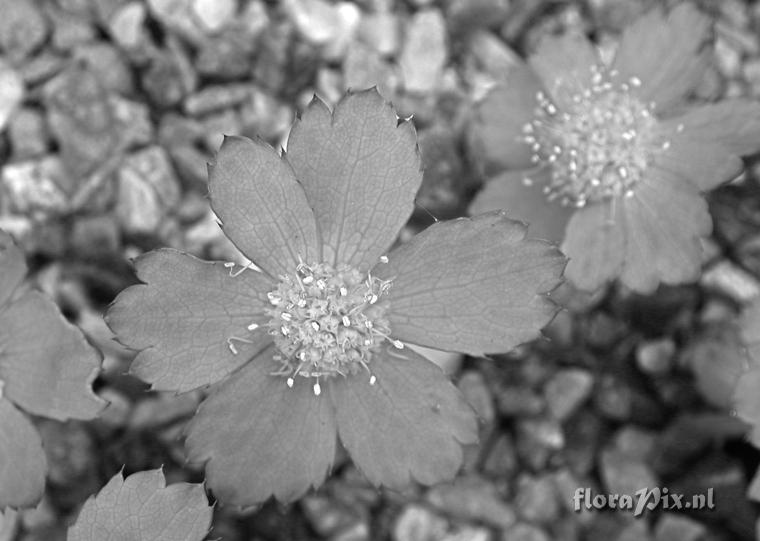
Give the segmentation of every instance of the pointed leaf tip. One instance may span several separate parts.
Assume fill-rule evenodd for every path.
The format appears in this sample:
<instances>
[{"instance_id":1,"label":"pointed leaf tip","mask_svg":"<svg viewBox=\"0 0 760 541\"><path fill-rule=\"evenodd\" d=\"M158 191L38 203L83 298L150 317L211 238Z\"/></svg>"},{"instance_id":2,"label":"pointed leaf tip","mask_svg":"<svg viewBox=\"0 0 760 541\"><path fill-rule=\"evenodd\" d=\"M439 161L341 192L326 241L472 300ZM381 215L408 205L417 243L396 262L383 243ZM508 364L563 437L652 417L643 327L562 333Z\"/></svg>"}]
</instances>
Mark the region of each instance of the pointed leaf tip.
<instances>
[{"instance_id":1,"label":"pointed leaf tip","mask_svg":"<svg viewBox=\"0 0 760 541\"><path fill-rule=\"evenodd\" d=\"M203 486L184 483L178 483L167 486L162 469L134 473L125 479L121 472L116 474L96 496L90 498L84 505L75 524L69 528L67 541L100 541L104 539L160 539L164 541L201 541L209 533L213 509L209 506Z\"/></svg>"}]
</instances>

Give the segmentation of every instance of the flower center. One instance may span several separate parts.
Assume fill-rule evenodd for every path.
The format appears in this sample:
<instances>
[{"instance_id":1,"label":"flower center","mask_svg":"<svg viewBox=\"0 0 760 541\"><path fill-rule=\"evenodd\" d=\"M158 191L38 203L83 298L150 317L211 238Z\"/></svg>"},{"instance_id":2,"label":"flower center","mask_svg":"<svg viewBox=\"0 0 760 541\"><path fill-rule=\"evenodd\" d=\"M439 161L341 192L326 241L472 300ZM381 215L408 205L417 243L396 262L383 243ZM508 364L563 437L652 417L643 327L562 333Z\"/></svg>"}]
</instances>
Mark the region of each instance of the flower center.
<instances>
[{"instance_id":1,"label":"flower center","mask_svg":"<svg viewBox=\"0 0 760 541\"><path fill-rule=\"evenodd\" d=\"M633 188L642 177L653 155L669 145L658 140L655 129L658 122L653 115L654 104L644 104L631 92L631 88L641 86L641 81L635 77L624 83L613 83L610 79L616 72L607 73L605 67L593 66L590 87L572 97L572 106L562 112L541 91L537 95L538 104L534 119L523 127L523 140L531 146L533 163L551 167L551 182L543 188L549 200L557 200L563 205L582 207L588 202L596 202L624 194L630 196ZM528 177L524 183L533 184Z\"/></svg>"},{"instance_id":2,"label":"flower center","mask_svg":"<svg viewBox=\"0 0 760 541\"><path fill-rule=\"evenodd\" d=\"M386 315L389 301L381 299L391 286L391 282L382 280L368 273L364 275L351 266L343 264L335 268L325 263L306 264L302 262L297 267L295 273L282 276L278 287L267 294L271 307L264 311L269 318L268 330L280 352L275 358L282 366L273 374L287 377L287 385L292 388L295 376L315 378L314 393L320 395L319 378L352 375L363 369L370 373L370 383L374 385L375 379L369 368L374 348L387 339L400 349L404 344L390 338L390 328Z\"/></svg>"}]
</instances>

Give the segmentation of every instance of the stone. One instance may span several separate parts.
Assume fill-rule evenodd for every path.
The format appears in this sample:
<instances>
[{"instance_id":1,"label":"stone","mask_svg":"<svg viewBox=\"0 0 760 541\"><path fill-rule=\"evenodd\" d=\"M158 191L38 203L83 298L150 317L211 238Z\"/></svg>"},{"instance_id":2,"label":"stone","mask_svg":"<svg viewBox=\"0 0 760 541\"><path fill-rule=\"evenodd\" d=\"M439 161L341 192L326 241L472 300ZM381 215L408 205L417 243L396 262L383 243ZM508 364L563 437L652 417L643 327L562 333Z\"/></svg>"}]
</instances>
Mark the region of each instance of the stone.
<instances>
[{"instance_id":1,"label":"stone","mask_svg":"<svg viewBox=\"0 0 760 541\"><path fill-rule=\"evenodd\" d=\"M3 14L0 18L0 47L14 63L19 62L30 55L42 45L48 34L48 24L37 3L26 0L0 0L0 10Z\"/></svg>"},{"instance_id":2,"label":"stone","mask_svg":"<svg viewBox=\"0 0 760 541\"><path fill-rule=\"evenodd\" d=\"M195 66L199 74L212 77L227 79L242 78L248 75L253 66L252 59L255 43L248 35L241 32L237 33L227 30L223 35L211 38L204 42L199 50L195 60Z\"/></svg>"},{"instance_id":3,"label":"stone","mask_svg":"<svg viewBox=\"0 0 760 541\"><path fill-rule=\"evenodd\" d=\"M388 99L393 96L399 81L390 64L376 51L361 42L355 42L347 51L343 63L344 89L360 90L376 86L381 95Z\"/></svg>"},{"instance_id":4,"label":"stone","mask_svg":"<svg viewBox=\"0 0 760 541\"><path fill-rule=\"evenodd\" d=\"M186 96L194 91L198 84L197 75L187 55L185 48L176 40L168 40L168 49L152 56L148 69L143 72L142 81L142 87L157 106L167 108L178 105Z\"/></svg>"},{"instance_id":5,"label":"stone","mask_svg":"<svg viewBox=\"0 0 760 541\"><path fill-rule=\"evenodd\" d=\"M54 48L60 51L66 52L71 50L78 45L92 41L96 38L97 31L90 21L68 12L59 8L52 3L44 3L45 12L49 21L52 21L52 34L51 41Z\"/></svg>"},{"instance_id":6,"label":"stone","mask_svg":"<svg viewBox=\"0 0 760 541\"><path fill-rule=\"evenodd\" d=\"M196 17L201 26L209 33L216 33L221 31L233 21L238 9L238 4L237 0L192 0L192 12Z\"/></svg>"},{"instance_id":7,"label":"stone","mask_svg":"<svg viewBox=\"0 0 760 541\"><path fill-rule=\"evenodd\" d=\"M263 31L259 41L259 49L255 59L253 71L253 79L267 90L276 94L288 83L288 79L290 56L289 52L292 42L293 26L287 22L273 22Z\"/></svg>"},{"instance_id":8,"label":"stone","mask_svg":"<svg viewBox=\"0 0 760 541\"><path fill-rule=\"evenodd\" d=\"M482 29L473 32L469 37L468 44L469 52L477 68L485 72L496 80L501 80L508 79L508 73L517 66L521 64L522 60L516 52L497 36L491 32Z\"/></svg>"},{"instance_id":9,"label":"stone","mask_svg":"<svg viewBox=\"0 0 760 541\"><path fill-rule=\"evenodd\" d=\"M522 419L517 422L517 450L521 460L535 470L539 470L543 468L551 455L564 447L565 439L562 428L556 420L537 418L533 419Z\"/></svg>"},{"instance_id":10,"label":"stone","mask_svg":"<svg viewBox=\"0 0 760 541\"><path fill-rule=\"evenodd\" d=\"M240 108L240 118L245 132L258 134L263 139L271 142L280 141L289 130L295 115L293 109L288 105L280 101L274 96L255 87L251 87L251 98L246 100Z\"/></svg>"},{"instance_id":11,"label":"stone","mask_svg":"<svg viewBox=\"0 0 760 541\"><path fill-rule=\"evenodd\" d=\"M66 58L47 49L38 55L26 61L17 68L27 86L31 86L39 84L48 80L63 70L68 63Z\"/></svg>"},{"instance_id":12,"label":"stone","mask_svg":"<svg viewBox=\"0 0 760 541\"><path fill-rule=\"evenodd\" d=\"M198 92L187 97L184 103L184 108L187 113L193 116L199 116L223 109L236 106L250 98L252 90L250 84L246 83L238 83L234 84L207 86Z\"/></svg>"},{"instance_id":13,"label":"stone","mask_svg":"<svg viewBox=\"0 0 760 541\"><path fill-rule=\"evenodd\" d=\"M544 411L545 403L542 397L534 391L524 386L516 386L506 386L499 389L496 395L496 402L499 413L506 416L523 416L536 415Z\"/></svg>"},{"instance_id":14,"label":"stone","mask_svg":"<svg viewBox=\"0 0 760 541\"><path fill-rule=\"evenodd\" d=\"M344 94L344 84L342 74L340 70L324 67L318 69L315 82L316 92L325 102L333 106L341 99Z\"/></svg>"},{"instance_id":15,"label":"stone","mask_svg":"<svg viewBox=\"0 0 760 541\"><path fill-rule=\"evenodd\" d=\"M21 76L10 64L0 57L0 133L3 132L11 116L23 101L25 94L24 82Z\"/></svg>"},{"instance_id":16,"label":"stone","mask_svg":"<svg viewBox=\"0 0 760 541\"><path fill-rule=\"evenodd\" d=\"M121 240L118 225L112 215L108 214L100 214L102 215L84 216L79 217L72 226L70 240L71 247L77 253L93 259L101 258L110 254L117 254L121 247Z\"/></svg>"},{"instance_id":17,"label":"stone","mask_svg":"<svg viewBox=\"0 0 760 541\"><path fill-rule=\"evenodd\" d=\"M595 464L598 443L602 436L603 424L599 416L588 410L582 410L565 424L564 428L566 445L559 453L562 461L567 464L573 473L580 476L585 476L592 470Z\"/></svg>"},{"instance_id":18,"label":"stone","mask_svg":"<svg viewBox=\"0 0 760 541\"><path fill-rule=\"evenodd\" d=\"M657 480L649 465L615 449L604 449L601 454L599 464L601 475L606 491L611 494L626 494L633 495L642 488L653 488L657 486Z\"/></svg>"},{"instance_id":19,"label":"stone","mask_svg":"<svg viewBox=\"0 0 760 541\"><path fill-rule=\"evenodd\" d=\"M62 159L66 167L74 178L80 180L108 158L118 143L118 135L115 130L113 112L110 107L105 89L92 71L80 64L75 64L45 85L44 93L48 124L53 136L59 144Z\"/></svg>"},{"instance_id":20,"label":"stone","mask_svg":"<svg viewBox=\"0 0 760 541\"><path fill-rule=\"evenodd\" d=\"M406 506L396 519L392 529L392 537L394 541L430 541L441 539L447 530L447 521L443 518L437 515L420 505L413 504Z\"/></svg>"},{"instance_id":21,"label":"stone","mask_svg":"<svg viewBox=\"0 0 760 541\"><path fill-rule=\"evenodd\" d=\"M330 536L341 530L344 530L352 525L356 520L355 514L350 510L336 503L333 499L323 495L309 495L301 500L301 506L307 519L317 533L323 536Z\"/></svg>"},{"instance_id":22,"label":"stone","mask_svg":"<svg viewBox=\"0 0 760 541\"><path fill-rule=\"evenodd\" d=\"M466 184L463 179L465 177L464 168L458 149L459 142L457 136L457 131L451 126L441 122L419 133L418 142L423 163L423 180L416 198L418 206L422 208L424 213L428 213L438 218L451 216L457 213L457 208L460 204Z\"/></svg>"},{"instance_id":23,"label":"stone","mask_svg":"<svg viewBox=\"0 0 760 541\"><path fill-rule=\"evenodd\" d=\"M117 9L108 19L108 31L115 42L124 49L129 50L138 48L142 44L146 38L146 32L145 25L147 14L147 9L144 3L139 1L132 1L125 4Z\"/></svg>"},{"instance_id":24,"label":"stone","mask_svg":"<svg viewBox=\"0 0 760 541\"><path fill-rule=\"evenodd\" d=\"M470 370L462 374L457 384L458 387L468 403L475 411L481 422L485 425L491 425L495 419L495 409L491 393L485 381L481 372Z\"/></svg>"},{"instance_id":25,"label":"stone","mask_svg":"<svg viewBox=\"0 0 760 541\"><path fill-rule=\"evenodd\" d=\"M446 24L441 12L436 9L431 9L418 12L413 16L407 28L406 37L399 61L404 88L411 93L429 93L437 89L441 79L444 67L448 59L448 49Z\"/></svg>"},{"instance_id":26,"label":"stone","mask_svg":"<svg viewBox=\"0 0 760 541\"><path fill-rule=\"evenodd\" d=\"M670 337L659 339L651 340L639 343L636 348L636 357L637 365L643 372L653 375L662 375L668 373L671 369L676 348L674 341Z\"/></svg>"},{"instance_id":27,"label":"stone","mask_svg":"<svg viewBox=\"0 0 760 541\"><path fill-rule=\"evenodd\" d=\"M509 528L515 521L515 512L498 494L494 485L476 476L457 478L453 483L440 484L433 487L427 492L424 500L448 516L470 521L477 521L492 527L503 528Z\"/></svg>"},{"instance_id":28,"label":"stone","mask_svg":"<svg viewBox=\"0 0 760 541\"><path fill-rule=\"evenodd\" d=\"M107 91L127 95L134 93L134 81L132 70L119 50L105 42L95 42L77 46L73 52L73 58L82 63L96 76Z\"/></svg>"},{"instance_id":29,"label":"stone","mask_svg":"<svg viewBox=\"0 0 760 541\"><path fill-rule=\"evenodd\" d=\"M651 461L652 455L658 444L658 433L631 425L627 425L620 428L613 436L613 444L616 449L634 460L647 463Z\"/></svg>"},{"instance_id":30,"label":"stone","mask_svg":"<svg viewBox=\"0 0 760 541\"><path fill-rule=\"evenodd\" d=\"M680 515L673 513L664 513L660 518L654 528L654 537L655 541L669 541L673 540L684 541L700 541L707 532L706 527L698 522L686 516Z\"/></svg>"},{"instance_id":31,"label":"stone","mask_svg":"<svg viewBox=\"0 0 760 541\"><path fill-rule=\"evenodd\" d=\"M208 116L203 119L204 133L203 141L206 149L214 153L217 152L221 145L225 136L230 135L242 135L242 126L239 115L232 109L227 109Z\"/></svg>"},{"instance_id":32,"label":"stone","mask_svg":"<svg viewBox=\"0 0 760 541\"><path fill-rule=\"evenodd\" d=\"M509 477L517 471L518 467L518 460L514 442L511 436L506 432L499 435L495 441L491 445L483 465L483 472L490 477L495 478Z\"/></svg>"},{"instance_id":33,"label":"stone","mask_svg":"<svg viewBox=\"0 0 760 541\"><path fill-rule=\"evenodd\" d=\"M507 18L510 13L511 0L448 0L447 5L447 16L453 33L464 33L479 28L498 28Z\"/></svg>"},{"instance_id":34,"label":"stone","mask_svg":"<svg viewBox=\"0 0 760 541\"><path fill-rule=\"evenodd\" d=\"M501 537L501 541L551 541L551 539L545 531L538 527L524 522L520 522L503 532Z\"/></svg>"},{"instance_id":35,"label":"stone","mask_svg":"<svg viewBox=\"0 0 760 541\"><path fill-rule=\"evenodd\" d=\"M28 214L35 214L41 212L45 214L52 213L58 214L65 212L68 206L68 199L63 187L69 184L66 172L59 157L51 155L34 160L7 164L2 169L2 191L7 194L11 209L17 212Z\"/></svg>"},{"instance_id":36,"label":"stone","mask_svg":"<svg viewBox=\"0 0 760 541\"><path fill-rule=\"evenodd\" d=\"M709 289L714 289L728 296L738 303L744 304L749 302L760 295L760 285L757 279L749 273L731 262L726 260L722 260L709 268L703 273L699 283Z\"/></svg>"},{"instance_id":37,"label":"stone","mask_svg":"<svg viewBox=\"0 0 760 541\"><path fill-rule=\"evenodd\" d=\"M198 44L202 43L204 35L203 29L198 21L196 14L194 12L192 0L146 0L151 14L163 25L170 30L180 35L191 43Z\"/></svg>"},{"instance_id":38,"label":"stone","mask_svg":"<svg viewBox=\"0 0 760 541\"><path fill-rule=\"evenodd\" d=\"M155 191L159 197L162 204L167 208L173 208L179 203L180 193L179 185L169 157L165 150L159 146L151 146L127 156L123 161L121 169L122 173L128 170L146 181Z\"/></svg>"},{"instance_id":39,"label":"stone","mask_svg":"<svg viewBox=\"0 0 760 541\"><path fill-rule=\"evenodd\" d=\"M453 531L441 538L441 541L491 541L492 538L491 533L488 529L482 527L464 526Z\"/></svg>"},{"instance_id":40,"label":"stone","mask_svg":"<svg viewBox=\"0 0 760 541\"><path fill-rule=\"evenodd\" d=\"M557 419L562 421L573 415L588 399L594 386L594 377L586 370L577 368L561 369L546 382L543 390L548 410Z\"/></svg>"},{"instance_id":41,"label":"stone","mask_svg":"<svg viewBox=\"0 0 760 541\"><path fill-rule=\"evenodd\" d=\"M623 528L623 529L614 541L650 541L651 537L646 522L641 520L637 520L632 522Z\"/></svg>"},{"instance_id":42,"label":"stone","mask_svg":"<svg viewBox=\"0 0 760 541\"><path fill-rule=\"evenodd\" d=\"M10 144L12 161L19 161L42 155L47 152L50 138L45 120L42 114L37 108L23 107L16 111L10 119L8 126L8 136Z\"/></svg>"},{"instance_id":43,"label":"stone","mask_svg":"<svg viewBox=\"0 0 760 541\"><path fill-rule=\"evenodd\" d=\"M174 165L177 175L185 186L202 190L207 190L208 172L208 164L212 159L211 154L205 153L193 145L185 144L170 146L168 151Z\"/></svg>"},{"instance_id":44,"label":"stone","mask_svg":"<svg viewBox=\"0 0 760 541\"><path fill-rule=\"evenodd\" d=\"M164 212L158 196L154 189L139 176L129 169L118 175L118 190L115 211L123 230L129 234L149 234L157 230L164 216Z\"/></svg>"},{"instance_id":45,"label":"stone","mask_svg":"<svg viewBox=\"0 0 760 541\"><path fill-rule=\"evenodd\" d=\"M153 141L155 137L153 125L150 115L150 110L143 101L135 101L124 98L116 94L110 94L108 99L118 130L121 148L128 150L134 147L147 145Z\"/></svg>"},{"instance_id":46,"label":"stone","mask_svg":"<svg viewBox=\"0 0 760 541\"><path fill-rule=\"evenodd\" d=\"M356 6L348 2L329 3L324 0L284 0L283 6L300 35L311 44L323 46L325 57L334 59L342 57L343 51L350 41L354 34L360 18L360 14Z\"/></svg>"},{"instance_id":47,"label":"stone","mask_svg":"<svg viewBox=\"0 0 760 541\"><path fill-rule=\"evenodd\" d=\"M397 13L384 10L373 13L365 14L359 24L357 31L357 39L368 46L382 57L388 58L397 54L400 48L401 42L401 26Z\"/></svg>"},{"instance_id":48,"label":"stone","mask_svg":"<svg viewBox=\"0 0 760 541\"><path fill-rule=\"evenodd\" d=\"M557 488L551 474L546 474L535 476L523 474L516 480L515 508L519 516L529 522L549 525L559 517L561 510L560 503L557 498Z\"/></svg>"},{"instance_id":49,"label":"stone","mask_svg":"<svg viewBox=\"0 0 760 541\"><path fill-rule=\"evenodd\" d=\"M603 415L613 420L624 421L630 417L633 406L632 390L620 379L610 375L605 375L600 380L594 398L595 405Z\"/></svg>"}]
</instances>

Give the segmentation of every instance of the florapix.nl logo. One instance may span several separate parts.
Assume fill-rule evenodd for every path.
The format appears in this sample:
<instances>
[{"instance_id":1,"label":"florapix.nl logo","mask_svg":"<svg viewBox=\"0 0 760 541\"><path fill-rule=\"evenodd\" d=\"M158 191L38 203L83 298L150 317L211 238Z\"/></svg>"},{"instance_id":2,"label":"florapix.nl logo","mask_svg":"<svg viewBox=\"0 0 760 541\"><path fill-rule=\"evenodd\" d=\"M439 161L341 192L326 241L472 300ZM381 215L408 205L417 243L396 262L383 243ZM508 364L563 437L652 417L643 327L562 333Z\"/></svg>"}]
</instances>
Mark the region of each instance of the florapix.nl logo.
<instances>
[{"instance_id":1,"label":"florapix.nl logo","mask_svg":"<svg viewBox=\"0 0 760 541\"><path fill-rule=\"evenodd\" d=\"M645 510L652 511L656 509L669 510L702 510L707 509L712 510L715 506L714 501L713 488L708 488L706 492L687 496L683 494L673 493L666 487L642 488L631 494L610 494L594 493L591 488L585 487L576 488L573 498L573 507L576 512L584 510L597 510L612 509L632 511L634 516L641 516Z\"/></svg>"}]
</instances>

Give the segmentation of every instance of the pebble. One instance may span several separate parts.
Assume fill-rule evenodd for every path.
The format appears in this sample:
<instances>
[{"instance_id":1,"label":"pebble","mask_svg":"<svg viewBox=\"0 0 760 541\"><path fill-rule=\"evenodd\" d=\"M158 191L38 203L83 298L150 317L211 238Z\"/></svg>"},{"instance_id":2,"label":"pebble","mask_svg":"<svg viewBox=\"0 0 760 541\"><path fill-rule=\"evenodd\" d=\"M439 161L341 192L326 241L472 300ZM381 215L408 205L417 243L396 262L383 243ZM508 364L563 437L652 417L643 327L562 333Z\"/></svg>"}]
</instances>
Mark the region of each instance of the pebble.
<instances>
[{"instance_id":1,"label":"pebble","mask_svg":"<svg viewBox=\"0 0 760 541\"><path fill-rule=\"evenodd\" d=\"M517 451L522 461L536 471L545 467L550 456L555 452L563 448L565 444L565 438L562 428L556 420L552 419L520 419L517 424Z\"/></svg>"},{"instance_id":2,"label":"pebble","mask_svg":"<svg viewBox=\"0 0 760 541\"><path fill-rule=\"evenodd\" d=\"M588 399L594 386L594 378L588 371L578 368L561 369L546 382L543 390L548 410L557 419L562 421L573 415Z\"/></svg>"},{"instance_id":3,"label":"pebble","mask_svg":"<svg viewBox=\"0 0 760 541\"><path fill-rule=\"evenodd\" d=\"M700 541L707 532L705 526L690 518L679 514L669 513L664 513L658 521L654 529L654 537L655 541L670 541L674 540L683 541Z\"/></svg>"},{"instance_id":4,"label":"pebble","mask_svg":"<svg viewBox=\"0 0 760 541\"><path fill-rule=\"evenodd\" d=\"M656 448L660 434L653 431L630 425L621 427L613 436L613 442L615 449L634 459L632 460L643 462L649 462Z\"/></svg>"},{"instance_id":5,"label":"pebble","mask_svg":"<svg viewBox=\"0 0 760 541\"><path fill-rule=\"evenodd\" d=\"M481 527L465 526L447 534L441 538L441 541L491 541L492 537L491 533L488 529Z\"/></svg>"},{"instance_id":6,"label":"pebble","mask_svg":"<svg viewBox=\"0 0 760 541\"><path fill-rule=\"evenodd\" d=\"M53 48L63 52L69 51L73 49L78 45L93 41L97 35L97 31L91 22L76 15L60 9L52 3L44 3L45 9L48 20L52 22L52 44Z\"/></svg>"},{"instance_id":7,"label":"pebble","mask_svg":"<svg viewBox=\"0 0 760 541\"><path fill-rule=\"evenodd\" d=\"M133 101L122 97L117 94L109 94L108 99L118 129L121 148L128 149L134 147L147 145L153 141L155 137L153 125L150 115L150 110L143 101Z\"/></svg>"},{"instance_id":8,"label":"pebble","mask_svg":"<svg viewBox=\"0 0 760 541\"><path fill-rule=\"evenodd\" d=\"M12 115L22 102L24 98L25 92L24 82L21 76L10 64L0 57L0 133L2 133Z\"/></svg>"},{"instance_id":9,"label":"pebble","mask_svg":"<svg viewBox=\"0 0 760 541\"><path fill-rule=\"evenodd\" d=\"M127 50L135 49L141 44L146 37L145 25L147 14L146 6L143 2L137 1L132 1L120 6L117 11L108 18L108 30L111 36L118 45Z\"/></svg>"},{"instance_id":10,"label":"pebble","mask_svg":"<svg viewBox=\"0 0 760 541\"><path fill-rule=\"evenodd\" d=\"M442 122L418 133L418 143L423 162L423 181L417 196L417 205L424 209L422 214L431 214L438 219L456 214L457 209L461 203L465 186L465 169L458 151L459 140L457 130Z\"/></svg>"},{"instance_id":11,"label":"pebble","mask_svg":"<svg viewBox=\"0 0 760 541\"><path fill-rule=\"evenodd\" d=\"M154 54L150 61L149 68L142 73L142 86L154 104L160 107L168 108L177 105L189 94L195 90L198 84L197 74L191 64L184 47L172 39L167 50Z\"/></svg>"},{"instance_id":12,"label":"pebble","mask_svg":"<svg viewBox=\"0 0 760 541\"><path fill-rule=\"evenodd\" d=\"M397 54L401 45L401 25L397 14L390 11L383 10L373 13L365 14L359 24L357 31L357 39L361 42L366 44L382 57L387 58Z\"/></svg>"},{"instance_id":13,"label":"pebble","mask_svg":"<svg viewBox=\"0 0 760 541\"><path fill-rule=\"evenodd\" d=\"M561 507L557 497L557 488L551 474L546 474L535 476L527 474L521 474L516 481L515 508L519 516L529 522L544 524L549 524L558 519L561 511Z\"/></svg>"},{"instance_id":14,"label":"pebble","mask_svg":"<svg viewBox=\"0 0 760 541\"><path fill-rule=\"evenodd\" d=\"M747 272L729 261L723 260L707 269L702 275L700 283L708 288L717 290L733 299L738 303L742 304L747 303L760 295L760 285L757 279Z\"/></svg>"},{"instance_id":15,"label":"pebble","mask_svg":"<svg viewBox=\"0 0 760 541\"><path fill-rule=\"evenodd\" d=\"M490 28L499 27L507 18L510 13L511 0L448 0L447 5L447 15L453 33L462 33L479 28Z\"/></svg>"},{"instance_id":16,"label":"pebble","mask_svg":"<svg viewBox=\"0 0 760 541\"><path fill-rule=\"evenodd\" d=\"M522 63L522 58L496 35L486 30L477 30L470 35L468 43L469 51L477 66L480 70L484 71L497 80L506 79L511 70Z\"/></svg>"},{"instance_id":17,"label":"pebble","mask_svg":"<svg viewBox=\"0 0 760 541\"><path fill-rule=\"evenodd\" d=\"M311 44L323 46L329 52L327 57L337 58L341 56L342 51L352 38L360 19L360 14L356 6L347 2L341 2L334 4L321 0L284 0L282 5L301 36Z\"/></svg>"},{"instance_id":18,"label":"pebble","mask_svg":"<svg viewBox=\"0 0 760 541\"><path fill-rule=\"evenodd\" d=\"M499 435L491 446L487 456L483 465L483 472L488 475L494 478L511 477L517 470L519 465L514 442L510 434L506 432Z\"/></svg>"},{"instance_id":19,"label":"pebble","mask_svg":"<svg viewBox=\"0 0 760 541\"><path fill-rule=\"evenodd\" d=\"M545 406L543 398L536 392L524 386L506 386L499 389L496 395L496 402L499 413L506 416L525 416L536 415L542 412Z\"/></svg>"},{"instance_id":20,"label":"pebble","mask_svg":"<svg viewBox=\"0 0 760 541\"><path fill-rule=\"evenodd\" d=\"M657 480L649 465L642 461L636 461L630 456L618 450L612 449L606 449L602 451L599 463L601 478L608 493L615 494L628 494L633 495L637 491L643 488L652 488L657 486Z\"/></svg>"},{"instance_id":21,"label":"pebble","mask_svg":"<svg viewBox=\"0 0 760 541\"><path fill-rule=\"evenodd\" d=\"M11 148L11 161L20 161L45 154L47 151L50 138L45 120L42 114L37 108L23 107L16 111L10 119L8 126L8 136Z\"/></svg>"},{"instance_id":22,"label":"pebble","mask_svg":"<svg viewBox=\"0 0 760 541\"><path fill-rule=\"evenodd\" d=\"M210 33L218 33L231 23L237 12L238 8L238 4L237 0L192 0L192 11L203 28Z\"/></svg>"},{"instance_id":23,"label":"pebble","mask_svg":"<svg viewBox=\"0 0 760 541\"><path fill-rule=\"evenodd\" d=\"M5 165L2 170L2 186L9 199L11 208L17 212L26 213L42 212L47 213L63 213L67 207L67 196L62 187L70 183L59 156L48 155L42 158L29 161L18 162Z\"/></svg>"},{"instance_id":24,"label":"pebble","mask_svg":"<svg viewBox=\"0 0 760 541\"><path fill-rule=\"evenodd\" d=\"M414 504L406 507L398 516L393 526L392 533L392 537L394 541L432 541L440 539L444 536L448 528L447 521L443 518L435 514L426 508L419 505Z\"/></svg>"},{"instance_id":25,"label":"pebble","mask_svg":"<svg viewBox=\"0 0 760 541\"><path fill-rule=\"evenodd\" d=\"M603 424L599 416L588 410L581 410L578 414L569 420L564 427L566 446L560 452L563 462L567 464L575 474L580 476L588 474L595 465L596 455L596 447L602 435Z\"/></svg>"},{"instance_id":26,"label":"pebble","mask_svg":"<svg viewBox=\"0 0 760 541\"><path fill-rule=\"evenodd\" d=\"M30 55L45 41L49 31L47 21L37 4L28 0L3 0L2 7L2 17L0 17L0 47L14 63L19 62Z\"/></svg>"},{"instance_id":27,"label":"pebble","mask_svg":"<svg viewBox=\"0 0 760 541\"><path fill-rule=\"evenodd\" d=\"M191 0L146 0L151 14L163 25L169 29L177 33L192 43L198 44L202 43L204 35L203 29L197 21L193 8Z\"/></svg>"},{"instance_id":28,"label":"pebble","mask_svg":"<svg viewBox=\"0 0 760 541\"><path fill-rule=\"evenodd\" d=\"M129 169L119 171L117 200L115 211L123 230L129 234L152 234L157 230L164 216L164 210L157 193L140 175Z\"/></svg>"},{"instance_id":29,"label":"pebble","mask_svg":"<svg viewBox=\"0 0 760 541\"><path fill-rule=\"evenodd\" d=\"M134 153L126 157L122 165L122 171L129 170L144 179L155 190L164 206L168 208L173 208L179 203L180 193L179 185L168 154L162 147L154 145Z\"/></svg>"},{"instance_id":30,"label":"pebble","mask_svg":"<svg viewBox=\"0 0 760 541\"><path fill-rule=\"evenodd\" d=\"M437 89L445 66L448 59L446 23L441 12L436 9L430 9L416 12L406 29L406 38L400 55L399 62L404 88L411 93L427 94Z\"/></svg>"},{"instance_id":31,"label":"pebble","mask_svg":"<svg viewBox=\"0 0 760 541\"><path fill-rule=\"evenodd\" d=\"M490 425L494 422L495 416L495 410L492 395L485 381L481 372L471 370L462 374L457 385L468 403L475 411L481 422L486 425Z\"/></svg>"},{"instance_id":32,"label":"pebble","mask_svg":"<svg viewBox=\"0 0 760 541\"><path fill-rule=\"evenodd\" d=\"M235 84L219 85L207 86L198 92L187 97L184 103L184 110L190 115L195 116L199 116L230 107L238 105L250 98L252 92L250 83L237 83Z\"/></svg>"},{"instance_id":33,"label":"pebble","mask_svg":"<svg viewBox=\"0 0 760 541\"><path fill-rule=\"evenodd\" d=\"M269 93L252 86L250 98L245 101L240 108L239 115L245 131L257 134L266 141L279 142L289 130L294 118L294 112L292 108Z\"/></svg>"},{"instance_id":34,"label":"pebble","mask_svg":"<svg viewBox=\"0 0 760 541\"><path fill-rule=\"evenodd\" d=\"M493 485L485 480L475 476L457 478L453 483L441 484L432 487L424 497L427 502L448 516L470 521L482 522L483 524L499 528L507 528L515 522L515 511L499 495Z\"/></svg>"},{"instance_id":35,"label":"pebble","mask_svg":"<svg viewBox=\"0 0 760 541\"><path fill-rule=\"evenodd\" d=\"M671 370L673 363L673 358L676 351L676 346L674 342L670 337L645 341L639 343L636 348L636 359L638 368L646 373L654 376L667 374Z\"/></svg>"},{"instance_id":36,"label":"pebble","mask_svg":"<svg viewBox=\"0 0 760 541\"><path fill-rule=\"evenodd\" d=\"M633 399L631 389L624 382L613 376L609 375L605 375L600 380L597 391L594 396L594 401L597 407L603 415L614 420L625 421L630 417L632 408Z\"/></svg>"},{"instance_id":37,"label":"pebble","mask_svg":"<svg viewBox=\"0 0 760 541\"><path fill-rule=\"evenodd\" d=\"M361 42L355 42L347 51L343 63L344 88L356 90L364 89L376 86L382 96L389 98L393 96L398 85L399 81L390 63L385 60L378 52Z\"/></svg>"},{"instance_id":38,"label":"pebble","mask_svg":"<svg viewBox=\"0 0 760 541\"><path fill-rule=\"evenodd\" d=\"M178 176L184 185L197 188L198 191L207 190L208 170L207 164L212 160L212 156L203 152L194 145L186 144L170 146L168 150Z\"/></svg>"},{"instance_id":39,"label":"pebble","mask_svg":"<svg viewBox=\"0 0 760 541\"><path fill-rule=\"evenodd\" d=\"M46 81L61 72L67 64L66 59L58 54L46 49L38 55L24 62L18 69L25 83L29 86L35 85Z\"/></svg>"},{"instance_id":40,"label":"pebble","mask_svg":"<svg viewBox=\"0 0 760 541\"><path fill-rule=\"evenodd\" d=\"M349 510L338 504L330 497L319 495L310 495L301 500L301 506L307 519L319 535L324 536L330 536L353 525L356 521L356 515Z\"/></svg>"},{"instance_id":41,"label":"pebble","mask_svg":"<svg viewBox=\"0 0 760 541\"><path fill-rule=\"evenodd\" d=\"M520 522L503 532L501 537L501 541L551 541L551 539L545 531L538 527L524 522Z\"/></svg>"},{"instance_id":42,"label":"pebble","mask_svg":"<svg viewBox=\"0 0 760 541\"><path fill-rule=\"evenodd\" d=\"M705 335L689 347L681 352L681 357L690 367L695 377L695 384L700 393L707 402L718 408L727 410L732 407L734 391L738 379L745 370L747 361L744 347L736 333L733 329L727 328L723 332L715 331Z\"/></svg>"},{"instance_id":43,"label":"pebble","mask_svg":"<svg viewBox=\"0 0 760 541\"><path fill-rule=\"evenodd\" d=\"M228 79L243 78L250 73L252 65L252 55L256 44L247 34L234 32L227 30L223 35L206 40L199 50L195 60L195 67L200 75Z\"/></svg>"}]
</instances>

